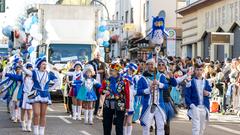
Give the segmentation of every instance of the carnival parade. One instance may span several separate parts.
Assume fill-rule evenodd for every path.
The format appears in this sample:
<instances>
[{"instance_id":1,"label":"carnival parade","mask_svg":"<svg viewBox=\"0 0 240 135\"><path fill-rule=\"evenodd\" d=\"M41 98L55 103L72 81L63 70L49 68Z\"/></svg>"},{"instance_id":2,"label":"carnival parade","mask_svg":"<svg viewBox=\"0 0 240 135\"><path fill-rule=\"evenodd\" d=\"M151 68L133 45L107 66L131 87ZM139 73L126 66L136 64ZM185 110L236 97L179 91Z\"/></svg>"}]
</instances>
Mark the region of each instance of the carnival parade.
<instances>
[{"instance_id":1,"label":"carnival parade","mask_svg":"<svg viewBox=\"0 0 240 135\"><path fill-rule=\"evenodd\" d=\"M173 8L171 1L167 4L160 0L139 0L141 6L137 6L138 2L131 0L120 1L116 0L111 1L101 0L67 0L31 1L24 0L24 2L0 0L0 21L1 27L0 42L0 135L132 135L233 135L240 134L240 56L237 45L238 41L237 34L238 22L233 23L232 32L224 32L227 27L226 22L222 21L223 27L218 27L214 33L211 28L218 24L217 18L215 23L210 23L211 13L207 12L203 15L199 15L204 7L228 2L221 0L212 2L204 0L173 1L179 6ZM187 28L187 24L195 24L196 19L205 17L206 21L205 26L201 21L195 25ZM187 34L197 28L199 29L208 28L202 34ZM198 17L193 18L189 16L199 10ZM192 40L195 35L201 39ZM181 29L176 25L181 22ZM128 4L131 8L125 11ZM165 5L160 8L155 5ZM176 19L171 18L176 14ZM135 23L139 19L140 24ZM13 12L19 11L19 14Z\"/></svg>"}]
</instances>

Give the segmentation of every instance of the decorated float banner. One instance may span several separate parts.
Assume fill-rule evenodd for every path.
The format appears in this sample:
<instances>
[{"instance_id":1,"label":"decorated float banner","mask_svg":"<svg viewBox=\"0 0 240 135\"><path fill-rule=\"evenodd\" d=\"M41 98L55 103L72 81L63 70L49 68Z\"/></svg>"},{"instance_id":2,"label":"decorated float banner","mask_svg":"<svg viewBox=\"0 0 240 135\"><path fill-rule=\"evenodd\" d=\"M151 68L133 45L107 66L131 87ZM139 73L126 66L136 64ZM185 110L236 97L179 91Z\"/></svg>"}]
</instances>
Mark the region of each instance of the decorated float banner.
<instances>
[{"instance_id":1,"label":"decorated float banner","mask_svg":"<svg viewBox=\"0 0 240 135\"><path fill-rule=\"evenodd\" d=\"M173 29L167 29L167 31L169 35L167 38L167 55L170 56L176 56L176 31Z\"/></svg>"}]
</instances>

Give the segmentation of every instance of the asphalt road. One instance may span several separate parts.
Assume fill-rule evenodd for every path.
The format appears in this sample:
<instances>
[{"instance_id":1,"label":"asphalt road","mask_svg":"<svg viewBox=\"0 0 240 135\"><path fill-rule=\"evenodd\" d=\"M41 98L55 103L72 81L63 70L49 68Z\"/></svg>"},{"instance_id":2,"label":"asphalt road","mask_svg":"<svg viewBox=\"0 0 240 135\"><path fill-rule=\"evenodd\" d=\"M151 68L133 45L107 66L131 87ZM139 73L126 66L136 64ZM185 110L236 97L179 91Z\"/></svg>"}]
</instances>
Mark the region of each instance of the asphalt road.
<instances>
[{"instance_id":1,"label":"asphalt road","mask_svg":"<svg viewBox=\"0 0 240 135\"><path fill-rule=\"evenodd\" d=\"M94 118L94 125L84 125L83 121L73 121L68 114L64 112L63 104L59 103L54 103L56 104L51 105L49 109L48 108L46 135L103 135L102 123L100 118ZM240 135L240 118L233 116L224 116L216 114L211 115L212 118L210 122L207 127L205 135ZM22 132L20 128L20 123L12 123L9 119L9 115L6 111L5 103L0 102L0 135L31 135L31 133ZM187 118L184 111L181 111L178 116L178 117L173 120L171 124L171 135L191 135L191 122L187 120ZM142 135L141 126L136 122L133 129L133 135ZM112 135L115 135L114 130Z\"/></svg>"}]
</instances>

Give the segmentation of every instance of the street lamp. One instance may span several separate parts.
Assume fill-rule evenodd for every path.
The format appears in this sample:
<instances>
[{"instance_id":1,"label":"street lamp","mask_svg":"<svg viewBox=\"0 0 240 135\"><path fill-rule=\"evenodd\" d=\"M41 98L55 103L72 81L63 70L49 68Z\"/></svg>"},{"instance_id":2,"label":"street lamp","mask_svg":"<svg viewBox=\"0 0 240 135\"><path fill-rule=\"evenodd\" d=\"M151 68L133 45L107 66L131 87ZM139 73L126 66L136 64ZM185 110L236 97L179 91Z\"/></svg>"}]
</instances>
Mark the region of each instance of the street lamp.
<instances>
[{"instance_id":1,"label":"street lamp","mask_svg":"<svg viewBox=\"0 0 240 135\"><path fill-rule=\"evenodd\" d=\"M110 20L109 13L109 12L105 4L104 5L101 1L97 0L92 0L91 3L91 5L95 4L93 3L96 2L103 6L105 9L107 13L107 19Z\"/></svg>"}]
</instances>

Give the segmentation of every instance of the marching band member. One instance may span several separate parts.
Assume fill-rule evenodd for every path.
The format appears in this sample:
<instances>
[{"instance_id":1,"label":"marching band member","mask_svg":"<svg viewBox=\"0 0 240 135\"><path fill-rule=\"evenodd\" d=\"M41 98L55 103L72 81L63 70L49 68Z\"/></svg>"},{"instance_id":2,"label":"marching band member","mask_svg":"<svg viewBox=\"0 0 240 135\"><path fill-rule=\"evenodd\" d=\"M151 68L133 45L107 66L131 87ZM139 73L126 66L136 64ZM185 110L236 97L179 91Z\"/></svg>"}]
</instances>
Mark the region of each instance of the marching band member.
<instances>
[{"instance_id":1,"label":"marching band member","mask_svg":"<svg viewBox=\"0 0 240 135\"><path fill-rule=\"evenodd\" d=\"M27 69L24 67L22 68L24 72L28 75L32 77L33 83L33 87L31 92L28 96L28 103L32 104L33 108L33 112L34 116L33 115L34 131L34 135L44 135L46 122L46 114L48 105L51 105L52 103L49 91L55 89L59 84L57 77L51 72L49 72L45 69L47 68L46 58L44 57L37 59L35 65L36 65L36 69L31 70L33 71ZM54 84L53 86L49 88L49 82L53 80ZM39 126L40 124L40 128Z\"/></svg>"},{"instance_id":2,"label":"marching band member","mask_svg":"<svg viewBox=\"0 0 240 135\"><path fill-rule=\"evenodd\" d=\"M74 77L72 79L73 84L72 82L72 88L69 93L69 97L70 96L72 97L72 101L73 105L72 104L73 117L72 115L73 120L81 120L82 103L82 101L77 99L76 99L79 89L80 91L81 84L82 74L81 69L82 71L83 65L79 62L75 62L74 66L72 67L76 70L74 72L70 72L66 73L66 75Z\"/></svg>"},{"instance_id":3,"label":"marching band member","mask_svg":"<svg viewBox=\"0 0 240 135\"><path fill-rule=\"evenodd\" d=\"M83 123L88 124L88 122L91 126L93 123L93 115L94 111L93 106L94 102L97 100L97 96L95 92L94 87L97 89L100 88L101 84L94 79L93 76L95 73L94 69L92 65L88 64L89 65L85 65L83 72L83 76L81 84L82 84L80 90L79 90L76 98L79 100L83 101L84 109L84 118L85 122Z\"/></svg>"},{"instance_id":4,"label":"marching band member","mask_svg":"<svg viewBox=\"0 0 240 135\"><path fill-rule=\"evenodd\" d=\"M123 125L125 113L128 112L129 108L129 89L130 85L128 81L123 79L123 78L119 73L122 67L119 63L114 63L110 65L110 76L108 79L104 80L100 89L99 89L101 94L105 94L106 96L104 103L103 110L103 125L104 135L111 135L112 125L114 123L116 127L116 135L123 135Z\"/></svg>"},{"instance_id":5,"label":"marching band member","mask_svg":"<svg viewBox=\"0 0 240 135\"><path fill-rule=\"evenodd\" d=\"M168 89L168 83L166 78L164 75L160 75L154 68L155 68L155 60L151 58L147 60L147 71L144 72L142 77L139 79L137 89L137 95L141 95L142 97L142 104L143 104L141 116L140 119L142 127L143 125L143 130L142 134L145 135L150 135L150 127L155 118L156 127L157 131L157 135L164 135L164 125L166 121L166 113L165 115L163 108L164 108L163 95L162 97L163 91L169 90Z\"/></svg>"},{"instance_id":6,"label":"marching band member","mask_svg":"<svg viewBox=\"0 0 240 135\"><path fill-rule=\"evenodd\" d=\"M136 94L136 91L134 81L133 79L135 75L136 75L138 71L138 67L137 65L133 63L129 63L127 66L127 75L124 76L124 78L128 80L130 83L129 94L130 104L128 112L126 112L126 115L124 121L124 127L123 129L124 135L131 135L132 133L132 122L134 110L134 98Z\"/></svg>"},{"instance_id":7,"label":"marching band member","mask_svg":"<svg viewBox=\"0 0 240 135\"><path fill-rule=\"evenodd\" d=\"M192 135L203 135L206 126L206 122L209 118L209 105L210 105L209 101L212 89L211 88L208 81L204 78L203 77L203 69L204 65L202 61L200 59L196 59L196 63L194 64L195 68L195 76L187 85L185 91L185 99L187 107L189 108L188 113L189 118L192 120Z\"/></svg>"}]
</instances>

